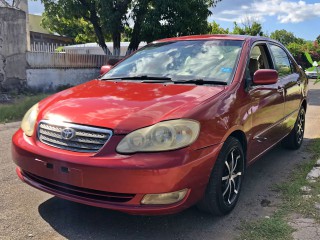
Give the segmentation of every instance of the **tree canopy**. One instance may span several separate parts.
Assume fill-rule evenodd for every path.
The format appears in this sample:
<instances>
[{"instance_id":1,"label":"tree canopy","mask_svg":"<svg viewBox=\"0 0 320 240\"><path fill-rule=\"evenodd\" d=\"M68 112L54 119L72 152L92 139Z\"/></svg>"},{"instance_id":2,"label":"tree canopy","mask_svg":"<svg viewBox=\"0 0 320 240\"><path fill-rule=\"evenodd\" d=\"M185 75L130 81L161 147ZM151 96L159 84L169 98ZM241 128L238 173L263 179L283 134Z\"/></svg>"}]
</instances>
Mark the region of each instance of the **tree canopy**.
<instances>
[{"instance_id":1,"label":"tree canopy","mask_svg":"<svg viewBox=\"0 0 320 240\"><path fill-rule=\"evenodd\" d=\"M263 36L262 27L263 26L259 23L255 21L248 21L244 23L243 22L243 27L240 27L235 21L234 23L234 27L233 34L245 35L258 36Z\"/></svg>"},{"instance_id":2,"label":"tree canopy","mask_svg":"<svg viewBox=\"0 0 320 240\"><path fill-rule=\"evenodd\" d=\"M303 44L304 42L304 40L300 38L298 38L291 32L285 31L287 30L281 29L283 30L277 30L271 33L270 38L274 39L280 42L285 45L289 45L291 43Z\"/></svg>"},{"instance_id":3,"label":"tree canopy","mask_svg":"<svg viewBox=\"0 0 320 240\"><path fill-rule=\"evenodd\" d=\"M140 42L145 41L150 42L158 38L207 33L208 29L207 18L213 13L208 9L215 6L220 0L187 0L181 1L159 0L41 0L45 8L44 18L42 23L44 27L58 34L72 36L79 42L89 40L93 37L103 49L105 53L111 54L105 43L107 37L111 37L114 45L114 49L119 49L122 34L125 33L130 40L129 50L136 50ZM83 37L87 35L89 39Z\"/></svg>"},{"instance_id":4,"label":"tree canopy","mask_svg":"<svg viewBox=\"0 0 320 240\"><path fill-rule=\"evenodd\" d=\"M320 43L320 34L316 39L318 43L319 45Z\"/></svg>"},{"instance_id":5,"label":"tree canopy","mask_svg":"<svg viewBox=\"0 0 320 240\"><path fill-rule=\"evenodd\" d=\"M213 34L229 34L248 35L255 36L259 35L261 36L263 35L262 26L260 23L254 20L246 19L246 20L242 22L241 26L234 22L234 27L232 31L231 31L227 28L225 29L215 22L210 23L209 25L209 29L208 33Z\"/></svg>"},{"instance_id":6,"label":"tree canopy","mask_svg":"<svg viewBox=\"0 0 320 240\"><path fill-rule=\"evenodd\" d=\"M212 34L228 34L230 33L228 28L225 29L220 26L219 24L214 21L213 22L209 24L209 32L207 33Z\"/></svg>"}]
</instances>

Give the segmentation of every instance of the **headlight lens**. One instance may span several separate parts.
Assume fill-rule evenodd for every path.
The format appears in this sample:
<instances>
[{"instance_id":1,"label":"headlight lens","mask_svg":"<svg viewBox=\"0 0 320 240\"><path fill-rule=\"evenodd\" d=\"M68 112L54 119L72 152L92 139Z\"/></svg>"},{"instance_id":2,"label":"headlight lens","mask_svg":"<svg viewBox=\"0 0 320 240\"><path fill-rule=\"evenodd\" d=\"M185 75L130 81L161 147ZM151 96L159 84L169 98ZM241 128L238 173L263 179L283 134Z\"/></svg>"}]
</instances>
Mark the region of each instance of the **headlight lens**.
<instances>
[{"instance_id":1,"label":"headlight lens","mask_svg":"<svg viewBox=\"0 0 320 240\"><path fill-rule=\"evenodd\" d=\"M116 150L120 153L151 152L164 151L172 150L180 148L185 147L193 143L197 138L199 134L200 128L199 122L192 120L178 119L180 120L172 120L159 123L152 126L137 130L127 135L118 145Z\"/></svg>"},{"instance_id":2,"label":"headlight lens","mask_svg":"<svg viewBox=\"0 0 320 240\"><path fill-rule=\"evenodd\" d=\"M33 106L33 107L28 110L23 119L21 125L21 127L24 132L27 136L32 136L34 132L34 129L36 121L39 111L38 107L38 103Z\"/></svg>"}]
</instances>

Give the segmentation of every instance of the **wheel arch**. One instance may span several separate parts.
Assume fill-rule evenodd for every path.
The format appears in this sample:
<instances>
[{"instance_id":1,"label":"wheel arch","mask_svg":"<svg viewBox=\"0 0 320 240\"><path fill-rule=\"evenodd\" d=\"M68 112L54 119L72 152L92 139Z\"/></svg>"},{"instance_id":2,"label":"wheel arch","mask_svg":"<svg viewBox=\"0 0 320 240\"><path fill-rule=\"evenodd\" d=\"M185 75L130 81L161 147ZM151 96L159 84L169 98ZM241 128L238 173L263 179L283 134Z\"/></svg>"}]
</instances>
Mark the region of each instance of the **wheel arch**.
<instances>
[{"instance_id":1,"label":"wheel arch","mask_svg":"<svg viewBox=\"0 0 320 240\"><path fill-rule=\"evenodd\" d=\"M248 159L246 158L247 154L247 139L245 133L241 130L236 130L232 132L229 136L231 136L237 139L241 144L243 148L245 158Z\"/></svg>"},{"instance_id":2,"label":"wheel arch","mask_svg":"<svg viewBox=\"0 0 320 240\"><path fill-rule=\"evenodd\" d=\"M306 112L307 109L307 100L305 99L304 98L301 104L302 108L303 106Z\"/></svg>"}]
</instances>

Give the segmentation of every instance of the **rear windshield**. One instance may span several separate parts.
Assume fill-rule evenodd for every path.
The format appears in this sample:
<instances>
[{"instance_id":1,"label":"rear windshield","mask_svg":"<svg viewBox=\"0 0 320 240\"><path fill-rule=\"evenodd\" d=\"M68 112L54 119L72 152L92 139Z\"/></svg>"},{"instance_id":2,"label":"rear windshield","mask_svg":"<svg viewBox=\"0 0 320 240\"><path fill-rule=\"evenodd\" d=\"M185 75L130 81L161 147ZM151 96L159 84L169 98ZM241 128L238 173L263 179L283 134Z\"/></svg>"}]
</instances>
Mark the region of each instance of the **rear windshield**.
<instances>
[{"instance_id":1,"label":"rear windshield","mask_svg":"<svg viewBox=\"0 0 320 240\"><path fill-rule=\"evenodd\" d=\"M162 77L169 77L173 80L190 79L202 79L216 81L222 81L228 83L232 80L237 64L243 43L243 41L233 40L197 40L195 41L182 41L159 43L151 44L143 48L119 64L102 77L102 79L140 76L144 75Z\"/></svg>"}]
</instances>

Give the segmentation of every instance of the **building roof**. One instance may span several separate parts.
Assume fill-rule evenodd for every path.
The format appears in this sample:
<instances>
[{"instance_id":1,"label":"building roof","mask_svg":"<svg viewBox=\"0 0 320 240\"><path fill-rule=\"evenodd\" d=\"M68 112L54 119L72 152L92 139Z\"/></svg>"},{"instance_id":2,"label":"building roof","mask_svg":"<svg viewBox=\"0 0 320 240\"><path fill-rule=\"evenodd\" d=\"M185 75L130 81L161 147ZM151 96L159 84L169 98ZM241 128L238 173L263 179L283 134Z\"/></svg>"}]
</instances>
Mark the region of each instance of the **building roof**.
<instances>
[{"instance_id":1,"label":"building roof","mask_svg":"<svg viewBox=\"0 0 320 240\"><path fill-rule=\"evenodd\" d=\"M29 31L41 33L48 34L50 34L50 32L42 27L40 24L42 19L42 16L39 15L29 14Z\"/></svg>"},{"instance_id":2,"label":"building roof","mask_svg":"<svg viewBox=\"0 0 320 240\"><path fill-rule=\"evenodd\" d=\"M79 44L66 46L65 49L69 49L86 48L102 48L96 43L87 43L83 44ZM121 47L128 47L130 43L131 42L121 42ZM113 42L106 42L107 47L113 47ZM148 43L144 42L141 42L139 46L142 47L140 46L144 46Z\"/></svg>"}]
</instances>

